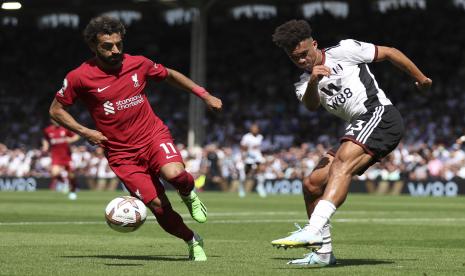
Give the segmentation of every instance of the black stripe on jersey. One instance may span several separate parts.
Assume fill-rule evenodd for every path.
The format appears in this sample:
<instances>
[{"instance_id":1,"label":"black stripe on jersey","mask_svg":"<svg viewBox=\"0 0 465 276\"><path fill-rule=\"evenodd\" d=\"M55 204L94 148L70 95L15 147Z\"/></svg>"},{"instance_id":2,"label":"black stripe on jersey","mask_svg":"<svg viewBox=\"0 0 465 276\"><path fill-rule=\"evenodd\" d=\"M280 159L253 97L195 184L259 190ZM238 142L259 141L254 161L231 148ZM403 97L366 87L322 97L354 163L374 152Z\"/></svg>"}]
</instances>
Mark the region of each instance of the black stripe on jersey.
<instances>
[{"instance_id":1,"label":"black stripe on jersey","mask_svg":"<svg viewBox=\"0 0 465 276\"><path fill-rule=\"evenodd\" d=\"M338 45L328 47L323 49L326 51L327 51L340 46L340 44L336 44Z\"/></svg>"},{"instance_id":2,"label":"black stripe on jersey","mask_svg":"<svg viewBox=\"0 0 465 276\"><path fill-rule=\"evenodd\" d=\"M365 107L369 110L377 106L378 106L382 105L378 97L378 90L375 85L375 81L369 73L368 70L367 64L359 64L360 71L359 76L360 80L364 86L366 90L367 95L367 99L364 103Z\"/></svg>"}]
</instances>

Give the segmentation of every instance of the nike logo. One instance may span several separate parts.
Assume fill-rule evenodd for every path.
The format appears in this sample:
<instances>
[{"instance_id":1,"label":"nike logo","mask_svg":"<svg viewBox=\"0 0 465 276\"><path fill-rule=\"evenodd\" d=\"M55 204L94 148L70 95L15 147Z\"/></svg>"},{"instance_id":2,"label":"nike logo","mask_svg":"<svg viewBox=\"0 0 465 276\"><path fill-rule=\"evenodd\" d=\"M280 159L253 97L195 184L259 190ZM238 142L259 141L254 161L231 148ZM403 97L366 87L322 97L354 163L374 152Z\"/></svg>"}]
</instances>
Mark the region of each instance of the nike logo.
<instances>
[{"instance_id":1,"label":"nike logo","mask_svg":"<svg viewBox=\"0 0 465 276\"><path fill-rule=\"evenodd\" d=\"M111 86L109 85L103 88L99 88L98 87L97 92L99 92L99 93L103 91L109 87Z\"/></svg>"},{"instance_id":2,"label":"nike logo","mask_svg":"<svg viewBox=\"0 0 465 276\"><path fill-rule=\"evenodd\" d=\"M172 155L170 156L166 156L166 159L170 159L179 155Z\"/></svg>"}]
</instances>

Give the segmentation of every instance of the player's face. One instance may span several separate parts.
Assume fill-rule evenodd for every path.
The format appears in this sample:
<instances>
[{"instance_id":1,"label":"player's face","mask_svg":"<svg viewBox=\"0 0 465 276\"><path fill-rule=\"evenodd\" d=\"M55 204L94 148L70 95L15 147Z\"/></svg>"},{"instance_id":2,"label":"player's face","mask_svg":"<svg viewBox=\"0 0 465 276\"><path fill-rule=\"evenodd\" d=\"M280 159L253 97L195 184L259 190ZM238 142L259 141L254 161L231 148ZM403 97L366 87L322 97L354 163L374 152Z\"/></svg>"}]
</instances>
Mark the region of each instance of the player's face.
<instances>
[{"instance_id":1,"label":"player's face","mask_svg":"<svg viewBox=\"0 0 465 276\"><path fill-rule=\"evenodd\" d=\"M316 61L317 53L317 42L310 38L300 42L292 52L288 52L288 55L295 65L300 68L306 70L311 71Z\"/></svg>"},{"instance_id":2,"label":"player's face","mask_svg":"<svg viewBox=\"0 0 465 276\"><path fill-rule=\"evenodd\" d=\"M257 135L259 133L259 129L257 125L252 125L250 129L251 133L255 135Z\"/></svg>"},{"instance_id":3,"label":"player's face","mask_svg":"<svg viewBox=\"0 0 465 276\"><path fill-rule=\"evenodd\" d=\"M118 67L122 64L123 58L123 42L120 33L114 33L110 35L108 34L97 34L97 43L95 47L95 52L97 57L101 61L106 65L110 67Z\"/></svg>"}]
</instances>

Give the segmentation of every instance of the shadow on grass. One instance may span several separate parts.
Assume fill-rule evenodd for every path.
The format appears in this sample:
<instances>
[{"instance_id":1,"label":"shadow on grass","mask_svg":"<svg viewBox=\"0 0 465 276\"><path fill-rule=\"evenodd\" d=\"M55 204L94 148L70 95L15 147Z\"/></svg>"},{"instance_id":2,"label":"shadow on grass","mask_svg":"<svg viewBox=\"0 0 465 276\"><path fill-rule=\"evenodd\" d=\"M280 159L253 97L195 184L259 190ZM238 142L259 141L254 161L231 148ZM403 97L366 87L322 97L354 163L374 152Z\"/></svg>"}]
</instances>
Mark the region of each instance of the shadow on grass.
<instances>
[{"instance_id":1,"label":"shadow on grass","mask_svg":"<svg viewBox=\"0 0 465 276\"><path fill-rule=\"evenodd\" d=\"M84 258L99 259L126 260L137 261L174 261L178 262L185 261L189 261L187 255L79 255L75 256L60 256L63 258L71 258L82 259ZM108 265L122 265L120 266L129 265L141 265L139 264L105 264ZM217 258L220 256L213 256L209 255L208 258Z\"/></svg>"},{"instance_id":2,"label":"shadow on grass","mask_svg":"<svg viewBox=\"0 0 465 276\"><path fill-rule=\"evenodd\" d=\"M144 261L188 261L188 259L186 255L82 255L78 256L61 256L64 258L81 258L102 259L125 260ZM125 265L123 264L105 264L108 265Z\"/></svg>"},{"instance_id":3,"label":"shadow on grass","mask_svg":"<svg viewBox=\"0 0 465 276\"><path fill-rule=\"evenodd\" d=\"M395 260L387 260L365 259L339 259L338 258L336 266L332 266L324 267L325 269L331 268L335 268L353 266L377 265L395 264ZM307 269L312 268L314 269L323 268L323 267L313 266L288 265L288 267L286 268L276 268L279 269ZM274 258L272 259L280 260L284 260L289 261L289 258ZM417 260L415 259L410 259L413 260Z\"/></svg>"},{"instance_id":4,"label":"shadow on grass","mask_svg":"<svg viewBox=\"0 0 465 276\"><path fill-rule=\"evenodd\" d=\"M123 267L126 266L143 266L143 264L136 264L126 263L116 264L108 263L107 265L107 263L104 265L109 266Z\"/></svg>"}]
</instances>

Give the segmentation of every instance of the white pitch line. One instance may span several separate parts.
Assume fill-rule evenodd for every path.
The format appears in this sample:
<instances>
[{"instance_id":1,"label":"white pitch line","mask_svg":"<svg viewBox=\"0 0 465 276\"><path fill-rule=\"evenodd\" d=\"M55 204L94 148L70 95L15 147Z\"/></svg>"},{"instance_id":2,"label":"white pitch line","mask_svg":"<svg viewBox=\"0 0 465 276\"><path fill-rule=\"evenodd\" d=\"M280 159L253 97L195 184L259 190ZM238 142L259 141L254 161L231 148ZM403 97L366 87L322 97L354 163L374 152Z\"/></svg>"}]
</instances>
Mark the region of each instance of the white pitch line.
<instances>
[{"instance_id":1,"label":"white pitch line","mask_svg":"<svg viewBox=\"0 0 465 276\"><path fill-rule=\"evenodd\" d=\"M232 216L254 216L258 215L262 216L266 216L287 215L298 215L302 214L305 215L305 212L285 211L287 212L276 212L273 211L269 212L222 212L208 213L208 216L211 217ZM182 214L182 216L190 217L190 215L188 214Z\"/></svg>"},{"instance_id":2,"label":"white pitch line","mask_svg":"<svg viewBox=\"0 0 465 276\"><path fill-rule=\"evenodd\" d=\"M440 223L461 222L465 222L465 218L364 218L340 218L338 219L333 219L332 222L343 223L367 223L390 224L392 223L397 224L401 224L430 223ZM104 221L70 221L52 222L43 221L41 222L0 222L0 226L18 226L41 225L93 225L104 224ZM248 220L212 220L208 221L208 224L249 224L272 223L284 223L301 222L305 222L308 220L290 219L250 219ZM187 220L186 223L196 223L192 220Z\"/></svg>"}]
</instances>

